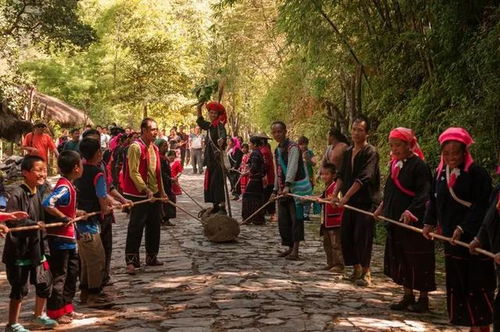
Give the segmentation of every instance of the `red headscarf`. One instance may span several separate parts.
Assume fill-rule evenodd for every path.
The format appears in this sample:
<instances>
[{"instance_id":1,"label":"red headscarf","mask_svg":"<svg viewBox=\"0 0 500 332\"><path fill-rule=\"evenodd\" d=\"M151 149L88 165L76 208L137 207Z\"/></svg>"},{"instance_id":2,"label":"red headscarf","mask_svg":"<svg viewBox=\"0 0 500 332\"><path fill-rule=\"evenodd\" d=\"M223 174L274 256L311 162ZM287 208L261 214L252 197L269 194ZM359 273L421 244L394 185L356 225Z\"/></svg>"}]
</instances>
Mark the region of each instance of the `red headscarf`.
<instances>
[{"instance_id":1,"label":"red headscarf","mask_svg":"<svg viewBox=\"0 0 500 332\"><path fill-rule=\"evenodd\" d=\"M390 131L389 138L396 138L408 143L411 151L422 160L426 160L425 159L424 155L419 145L416 137L412 129L402 127L398 127Z\"/></svg>"},{"instance_id":2,"label":"red headscarf","mask_svg":"<svg viewBox=\"0 0 500 332\"><path fill-rule=\"evenodd\" d=\"M450 127L443 132L439 137L439 142L441 146L446 142L451 141L457 141L462 143L466 145L465 158L465 164L464 171L468 171L470 167L473 162L473 159L469 151L470 145L474 143L474 141L470 134L464 129L459 127ZM439 175L444 167L444 160L441 154L441 160L437 169L437 175Z\"/></svg>"},{"instance_id":3,"label":"red headscarf","mask_svg":"<svg viewBox=\"0 0 500 332\"><path fill-rule=\"evenodd\" d=\"M218 112L218 116L212 123L213 126L218 126L219 123L223 124L224 126L227 122L227 117L225 108L221 103L214 101L212 101L206 104L206 108L210 111L210 110L214 110Z\"/></svg>"}]
</instances>

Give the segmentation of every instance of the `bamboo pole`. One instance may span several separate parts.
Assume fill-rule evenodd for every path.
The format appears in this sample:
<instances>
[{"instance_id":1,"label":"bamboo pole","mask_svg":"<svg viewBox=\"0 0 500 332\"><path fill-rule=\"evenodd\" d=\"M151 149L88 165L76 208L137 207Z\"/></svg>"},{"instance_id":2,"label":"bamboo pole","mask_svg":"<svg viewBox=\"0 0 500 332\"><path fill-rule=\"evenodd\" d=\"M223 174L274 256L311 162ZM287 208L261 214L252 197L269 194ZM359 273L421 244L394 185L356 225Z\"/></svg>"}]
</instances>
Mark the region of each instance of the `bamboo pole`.
<instances>
[{"instance_id":1,"label":"bamboo pole","mask_svg":"<svg viewBox=\"0 0 500 332\"><path fill-rule=\"evenodd\" d=\"M78 222L88 218L89 217L101 214L100 210L99 212L95 212L87 213L81 216L77 217L73 219L68 223L61 222L51 223L46 224L44 228L51 228L56 227L65 226L71 223ZM122 204L114 206L113 209L121 209L125 207L133 207L133 206L163 199L157 198L152 198L139 201L126 204ZM37 230L41 228L39 225L32 225L28 226L24 226L12 228L9 228L9 232L27 231L32 230Z\"/></svg>"},{"instance_id":2,"label":"bamboo pole","mask_svg":"<svg viewBox=\"0 0 500 332\"><path fill-rule=\"evenodd\" d=\"M277 196L273 198L272 198L269 200L257 210L251 215L241 222L240 225L245 225L249 223L247 222L251 219L266 207L271 203L274 202L284 196Z\"/></svg>"},{"instance_id":3,"label":"bamboo pole","mask_svg":"<svg viewBox=\"0 0 500 332\"><path fill-rule=\"evenodd\" d=\"M380 216L376 217L372 212L367 211L345 204L343 207L351 210L360 213L371 216L376 220L383 220L395 225L399 226L418 233L423 233L422 229L414 226L408 225L392 219L388 218L384 216ZM312 196L303 196L292 194L286 194L289 196L304 200L317 202L327 204L332 204L332 202L318 197ZM451 238L432 232L428 234L433 238L441 240L447 242L451 242ZM494 259L496 255L492 253L483 249L478 248L474 250L479 253ZM457 240L453 243L469 249L470 249L470 245L462 241Z\"/></svg>"}]
</instances>

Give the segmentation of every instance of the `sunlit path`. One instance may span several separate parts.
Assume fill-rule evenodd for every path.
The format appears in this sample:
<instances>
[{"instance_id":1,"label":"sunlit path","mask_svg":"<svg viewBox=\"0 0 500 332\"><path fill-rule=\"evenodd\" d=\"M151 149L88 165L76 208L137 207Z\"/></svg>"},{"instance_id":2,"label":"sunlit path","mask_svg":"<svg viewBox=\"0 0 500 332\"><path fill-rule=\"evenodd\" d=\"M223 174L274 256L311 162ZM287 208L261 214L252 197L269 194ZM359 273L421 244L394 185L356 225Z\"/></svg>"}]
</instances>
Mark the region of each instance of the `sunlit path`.
<instances>
[{"instance_id":1,"label":"sunlit path","mask_svg":"<svg viewBox=\"0 0 500 332\"><path fill-rule=\"evenodd\" d=\"M115 227L114 249L112 266L115 285L106 289L116 296L115 306L109 310L97 310L80 307L76 299L77 310L88 315L84 320L75 320L71 325L59 328L65 331L115 331L138 332L167 331L249 331L321 331L325 330L346 331L370 330L375 331L458 331L447 325L443 306L444 296L442 287L431 296L432 314L418 315L390 311L387 305L401 296L399 288L382 276L381 269L383 247L375 246L374 269L374 286L369 288L358 288L343 280L341 275L316 270L324 265L324 254L318 235L319 220L312 221L306 227L306 240L302 253L302 261L292 262L276 257L279 247L277 224L269 223L264 226L243 226L238 242L227 244L212 244L205 240L200 223L179 212L175 227L162 228L162 245L159 259L165 262L165 266L154 268L148 267L135 276L125 274L123 249L127 222L126 215L119 213ZM202 175L193 176L190 169L186 169L181 181L187 191L201 201ZM1 265L0 282L1 297L7 299L9 290L3 265ZM197 206L184 195L179 197L179 204L193 213L197 213ZM27 321L33 306L33 297L28 295L27 305L23 307L22 320ZM2 301L0 307L3 325L7 319L7 301ZM240 216L241 202L233 202L234 215Z\"/></svg>"}]
</instances>

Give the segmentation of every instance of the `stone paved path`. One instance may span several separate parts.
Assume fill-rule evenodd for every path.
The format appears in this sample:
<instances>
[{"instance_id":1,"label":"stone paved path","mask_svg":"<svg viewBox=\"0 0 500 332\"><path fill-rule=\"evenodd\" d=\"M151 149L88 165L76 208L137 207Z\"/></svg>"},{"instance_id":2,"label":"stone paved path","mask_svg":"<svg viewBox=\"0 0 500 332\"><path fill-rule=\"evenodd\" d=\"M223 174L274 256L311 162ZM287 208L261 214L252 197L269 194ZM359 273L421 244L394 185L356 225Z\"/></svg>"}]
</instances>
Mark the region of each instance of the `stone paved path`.
<instances>
[{"instance_id":1,"label":"stone paved path","mask_svg":"<svg viewBox=\"0 0 500 332\"><path fill-rule=\"evenodd\" d=\"M227 244L213 244L205 241L200 224L179 211L175 227L162 228L160 260L165 262L165 266L145 269L135 276L125 275L124 262L124 243L127 221L126 215L119 212L115 228L114 249L112 266L115 285L106 289L116 297L115 306L110 310L94 310L76 305L78 311L88 314L86 318L58 328L65 331L106 331L139 332L167 331L174 332L237 331L245 332L298 331L461 331L448 325L444 309L443 284L431 297L432 313L425 315L393 312L387 309L390 303L401 296L401 290L382 275L383 247L376 245L374 255L374 287L365 289L354 286L342 279L342 275L317 270L326 263L318 234L319 220L307 224L306 241L302 248L302 260L293 263L277 257L276 253L280 248L277 226L274 222L263 226L243 226L238 242ZM6 321L9 289L2 263L0 269L0 320L2 329ZM185 175L180 180L186 190L201 201L201 176ZM22 321L28 321L33 305L33 289L23 308ZM179 197L179 204L196 214L197 206L184 195ZM235 216L240 216L241 202L233 203Z\"/></svg>"}]
</instances>

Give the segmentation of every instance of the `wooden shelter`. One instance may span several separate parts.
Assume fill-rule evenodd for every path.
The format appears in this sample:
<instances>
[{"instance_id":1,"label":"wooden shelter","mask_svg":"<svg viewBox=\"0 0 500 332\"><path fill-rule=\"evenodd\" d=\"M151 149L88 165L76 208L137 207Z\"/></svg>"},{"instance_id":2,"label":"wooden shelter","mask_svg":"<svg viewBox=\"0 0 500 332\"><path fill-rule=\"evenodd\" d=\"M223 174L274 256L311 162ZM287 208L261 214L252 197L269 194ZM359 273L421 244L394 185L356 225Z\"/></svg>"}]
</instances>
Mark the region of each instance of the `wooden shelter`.
<instances>
[{"instance_id":1,"label":"wooden shelter","mask_svg":"<svg viewBox=\"0 0 500 332\"><path fill-rule=\"evenodd\" d=\"M93 123L87 115L82 111L68 104L57 98L43 94L37 91L34 91L33 102L33 108L32 112L37 114L39 118L44 119L47 121L53 121L58 123L62 127L68 128L73 127L84 126L87 124L93 125Z\"/></svg>"}]
</instances>

